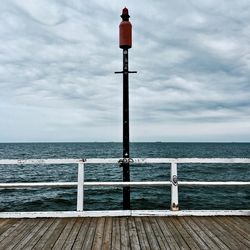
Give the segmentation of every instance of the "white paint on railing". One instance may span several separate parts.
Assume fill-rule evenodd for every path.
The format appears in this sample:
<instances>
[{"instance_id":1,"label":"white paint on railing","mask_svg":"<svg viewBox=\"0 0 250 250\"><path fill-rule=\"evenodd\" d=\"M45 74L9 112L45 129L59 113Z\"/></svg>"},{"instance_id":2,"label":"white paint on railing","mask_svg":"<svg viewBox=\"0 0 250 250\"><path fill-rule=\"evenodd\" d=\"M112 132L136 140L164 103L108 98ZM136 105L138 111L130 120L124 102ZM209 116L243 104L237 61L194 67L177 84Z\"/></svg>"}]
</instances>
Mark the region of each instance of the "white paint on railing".
<instances>
[{"instance_id":1,"label":"white paint on railing","mask_svg":"<svg viewBox=\"0 0 250 250\"><path fill-rule=\"evenodd\" d=\"M45 187L73 187L77 186L77 182L41 182L29 183L24 182L22 183L0 183L0 188L19 188L28 188Z\"/></svg>"},{"instance_id":2,"label":"white paint on railing","mask_svg":"<svg viewBox=\"0 0 250 250\"><path fill-rule=\"evenodd\" d=\"M145 181L141 182L84 182L84 187L94 187L94 186L98 187L104 186L109 187L114 186L119 187L130 186L134 187L139 186L172 186L172 182L170 181ZM0 183L0 189L22 188L48 187L69 187L69 188L78 186L79 182L38 182L36 183ZM231 181L223 182L217 181L211 182L189 181L191 182L183 181L179 181L177 186L250 186L250 182L241 182Z\"/></svg>"},{"instance_id":3,"label":"white paint on railing","mask_svg":"<svg viewBox=\"0 0 250 250\"><path fill-rule=\"evenodd\" d=\"M107 211L84 211L80 212L74 211L64 211L28 212L0 212L0 218L60 218L83 217L110 217L110 216L114 217L135 216L141 216L139 217L148 216L250 216L250 210L181 210L177 211L165 210L111 210Z\"/></svg>"},{"instance_id":4,"label":"white paint on railing","mask_svg":"<svg viewBox=\"0 0 250 250\"><path fill-rule=\"evenodd\" d=\"M129 186L170 186L172 182L168 181L154 181L134 182L85 182L84 181L84 185L81 185L82 182L83 184L83 180L81 183L78 176L78 182L51 182L31 183L0 183L0 189L15 188L44 187L71 187L80 186L89 187L98 186L96 187L105 186L109 187L112 186L120 187ZM80 187L78 190L80 191Z\"/></svg>"},{"instance_id":5,"label":"white paint on railing","mask_svg":"<svg viewBox=\"0 0 250 250\"><path fill-rule=\"evenodd\" d=\"M83 160L79 159L0 159L0 165L27 165L34 164L32 165L39 164L37 165L52 164L77 164L81 162Z\"/></svg>"},{"instance_id":6,"label":"white paint on railing","mask_svg":"<svg viewBox=\"0 0 250 250\"><path fill-rule=\"evenodd\" d=\"M83 211L84 203L84 163L79 163L78 166L78 177L77 194L77 211Z\"/></svg>"},{"instance_id":7,"label":"white paint on railing","mask_svg":"<svg viewBox=\"0 0 250 250\"><path fill-rule=\"evenodd\" d=\"M171 182L169 181L144 181L138 182L140 181L137 181L133 182L85 182L85 184L84 184L86 187L91 186L122 186L120 187L129 186L170 186L171 184Z\"/></svg>"},{"instance_id":8,"label":"white paint on railing","mask_svg":"<svg viewBox=\"0 0 250 250\"><path fill-rule=\"evenodd\" d=\"M0 165L16 165L37 164L41 165L46 164L77 164L82 162L90 164L116 164L122 159L118 158L92 158L90 159L0 159ZM250 158L131 158L130 161L131 164L149 164L154 163L158 164L163 163L161 164L172 163L238 163L250 163Z\"/></svg>"},{"instance_id":9,"label":"white paint on railing","mask_svg":"<svg viewBox=\"0 0 250 250\"><path fill-rule=\"evenodd\" d=\"M173 211L177 211L179 210L178 195L178 185L177 168L177 163L171 163L171 176L170 174L171 182L171 210Z\"/></svg>"},{"instance_id":10,"label":"white paint on railing","mask_svg":"<svg viewBox=\"0 0 250 250\"><path fill-rule=\"evenodd\" d=\"M182 186L250 186L250 182L246 182L228 181L212 181L214 182L208 181L181 181L177 183L179 184L177 185Z\"/></svg>"}]
</instances>

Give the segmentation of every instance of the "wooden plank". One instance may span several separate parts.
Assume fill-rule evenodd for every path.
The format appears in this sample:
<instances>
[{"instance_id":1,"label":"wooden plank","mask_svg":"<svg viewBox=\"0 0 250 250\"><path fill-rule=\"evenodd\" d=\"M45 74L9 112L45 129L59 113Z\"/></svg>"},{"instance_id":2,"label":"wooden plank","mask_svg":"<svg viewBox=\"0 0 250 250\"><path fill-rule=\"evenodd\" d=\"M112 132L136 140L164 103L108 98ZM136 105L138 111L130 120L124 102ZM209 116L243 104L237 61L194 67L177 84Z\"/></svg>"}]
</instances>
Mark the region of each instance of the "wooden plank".
<instances>
[{"instance_id":1,"label":"wooden plank","mask_svg":"<svg viewBox=\"0 0 250 250\"><path fill-rule=\"evenodd\" d=\"M22 220L18 220L13 223L11 223L11 220L9 223L7 228L6 226L6 231L3 232L0 236L0 242L10 235L13 231L14 231L19 227L21 226L21 228L24 224L24 219L20 219Z\"/></svg>"},{"instance_id":2,"label":"wooden plank","mask_svg":"<svg viewBox=\"0 0 250 250\"><path fill-rule=\"evenodd\" d=\"M32 249L44 234L52 224L53 223L55 219L46 219L45 222L40 228L34 236L35 237L32 237L30 241L29 241L24 245L24 249L27 250Z\"/></svg>"},{"instance_id":3,"label":"wooden plank","mask_svg":"<svg viewBox=\"0 0 250 250\"><path fill-rule=\"evenodd\" d=\"M112 244L112 217L107 217L105 221L104 231L103 234L102 249L105 250L110 249Z\"/></svg>"},{"instance_id":4,"label":"wooden plank","mask_svg":"<svg viewBox=\"0 0 250 250\"><path fill-rule=\"evenodd\" d=\"M138 236L136 227L135 222L133 217L129 217L127 221L128 221L128 229L131 246L131 249L140 249L140 245Z\"/></svg>"},{"instance_id":5,"label":"wooden plank","mask_svg":"<svg viewBox=\"0 0 250 250\"><path fill-rule=\"evenodd\" d=\"M229 231L233 233L237 238L242 240L242 241L247 243L245 244L250 244L250 225L248 222L247 224L243 221L238 222L236 217L230 218L229 217L223 218L220 217L217 219L221 220L224 225L223 226L227 225L230 229Z\"/></svg>"},{"instance_id":6,"label":"wooden plank","mask_svg":"<svg viewBox=\"0 0 250 250\"><path fill-rule=\"evenodd\" d=\"M57 219L59 223L58 222L57 226L52 229L54 231L51 234L51 235L46 242L43 247L45 249L52 249L55 243L66 226L69 220L70 219L65 218L65 219L60 218L62 219Z\"/></svg>"},{"instance_id":7,"label":"wooden plank","mask_svg":"<svg viewBox=\"0 0 250 250\"><path fill-rule=\"evenodd\" d=\"M12 236L14 238L7 240L9 241L4 247L4 244L1 244L2 247L6 250L12 249L15 248L15 249L19 247L20 243L23 239L23 238L27 237L27 236L31 231L32 233L33 228L38 224L38 221L36 220L27 220L26 222L26 226L21 229L21 230L16 232L16 234ZM2 241L1 243L3 243Z\"/></svg>"},{"instance_id":8,"label":"wooden plank","mask_svg":"<svg viewBox=\"0 0 250 250\"><path fill-rule=\"evenodd\" d=\"M93 244L92 248L97 250L100 249L101 249L102 245L104 230L105 221L105 217L102 217L97 219L97 224L94 238L93 243Z\"/></svg>"},{"instance_id":9,"label":"wooden plank","mask_svg":"<svg viewBox=\"0 0 250 250\"><path fill-rule=\"evenodd\" d=\"M21 240L23 236L26 232L26 230L28 230L33 226L34 222L34 220L28 219L30 220L26 220L10 234L5 238L2 240L0 244L2 249L11 249Z\"/></svg>"},{"instance_id":10,"label":"wooden plank","mask_svg":"<svg viewBox=\"0 0 250 250\"><path fill-rule=\"evenodd\" d=\"M230 247L234 249L241 249L242 244L239 242L237 242L237 239L234 239L233 235L229 232L223 228L221 222L217 222L212 218L211 217L211 222L214 226L220 233L221 240L222 240ZM243 250L245 248L244 246Z\"/></svg>"},{"instance_id":11,"label":"wooden plank","mask_svg":"<svg viewBox=\"0 0 250 250\"><path fill-rule=\"evenodd\" d=\"M20 220L16 219L3 219L3 220L0 226L0 236L9 229L7 228L9 228L19 221L21 220L19 219Z\"/></svg>"},{"instance_id":12,"label":"wooden plank","mask_svg":"<svg viewBox=\"0 0 250 250\"><path fill-rule=\"evenodd\" d=\"M149 242L151 249L159 249L159 247L160 247L153 231L149 220L149 217L145 217L143 218L142 219L143 225Z\"/></svg>"},{"instance_id":13,"label":"wooden plank","mask_svg":"<svg viewBox=\"0 0 250 250\"><path fill-rule=\"evenodd\" d=\"M192 227L181 217L179 217L178 220L179 221L181 226L187 231L192 239L196 242L199 247L199 249L208 250L210 249L209 246L206 245L202 238L200 238L200 237Z\"/></svg>"},{"instance_id":14,"label":"wooden plank","mask_svg":"<svg viewBox=\"0 0 250 250\"><path fill-rule=\"evenodd\" d=\"M244 237L248 240L249 239L250 231L250 219L249 221L242 219L244 220L239 219L240 217L228 217L224 219L227 220L227 223L231 224L235 229L236 230Z\"/></svg>"},{"instance_id":15,"label":"wooden plank","mask_svg":"<svg viewBox=\"0 0 250 250\"><path fill-rule=\"evenodd\" d=\"M224 243L220 236L220 231L219 233L216 229L211 223L209 219L209 217L201 217L197 218L193 218L197 225L198 223L200 227L206 234L206 235L212 239L218 245L220 249L228 250L229 248L226 243Z\"/></svg>"},{"instance_id":16,"label":"wooden plank","mask_svg":"<svg viewBox=\"0 0 250 250\"><path fill-rule=\"evenodd\" d=\"M204 240L209 247L213 249L219 249L219 248L211 238L209 238L207 234L193 221L192 217L184 217L184 219L196 232L198 234L200 238L204 239Z\"/></svg>"},{"instance_id":17,"label":"wooden plank","mask_svg":"<svg viewBox=\"0 0 250 250\"><path fill-rule=\"evenodd\" d=\"M175 240L180 248L181 249L189 249L188 245L187 244L183 238L181 233L180 235L178 231L179 230L177 230L172 222L169 217L165 217L164 219L166 223L170 230L170 232L175 239Z\"/></svg>"},{"instance_id":18,"label":"wooden plank","mask_svg":"<svg viewBox=\"0 0 250 250\"><path fill-rule=\"evenodd\" d=\"M26 236L19 242L17 246L15 246L15 250L19 250L23 248L37 233L44 224L45 224L46 220L47 219L35 219L37 220L37 224L32 228L32 231L28 232Z\"/></svg>"},{"instance_id":19,"label":"wooden plank","mask_svg":"<svg viewBox=\"0 0 250 250\"><path fill-rule=\"evenodd\" d=\"M120 250L121 248L121 232L120 227L119 218L115 217L113 219L112 236L112 249L115 250Z\"/></svg>"},{"instance_id":20,"label":"wooden plank","mask_svg":"<svg viewBox=\"0 0 250 250\"><path fill-rule=\"evenodd\" d=\"M63 246L65 241L66 241L68 236L72 229L76 221L76 218L75 218L68 220L66 225L58 238L54 245L52 249L62 249Z\"/></svg>"},{"instance_id":21,"label":"wooden plank","mask_svg":"<svg viewBox=\"0 0 250 250\"><path fill-rule=\"evenodd\" d=\"M205 227L209 229L215 236L211 237L216 244L220 247L224 245L225 245L229 248L238 249L237 245L235 245L235 243L231 238L230 236L225 236L225 232L221 230L221 228L213 221L212 217L208 217L210 218L206 218L205 222L204 220ZM220 242L223 242L221 245ZM193 218L194 220L196 219L194 218Z\"/></svg>"},{"instance_id":22,"label":"wooden plank","mask_svg":"<svg viewBox=\"0 0 250 250\"><path fill-rule=\"evenodd\" d=\"M83 218L83 221L80 229L74 244L73 249L82 249L82 246L86 236L86 234L88 230L91 220L91 218Z\"/></svg>"},{"instance_id":23,"label":"wooden plank","mask_svg":"<svg viewBox=\"0 0 250 250\"><path fill-rule=\"evenodd\" d=\"M125 217L120 217L120 221L121 237L121 249L130 249L130 242L128 232L127 218Z\"/></svg>"},{"instance_id":24,"label":"wooden plank","mask_svg":"<svg viewBox=\"0 0 250 250\"><path fill-rule=\"evenodd\" d=\"M197 223L207 236L208 237L211 239L213 239L214 243L222 247L220 248L225 250L229 249L228 248L216 235L213 230L214 229L209 230L209 224L207 220L207 218L201 217L199 217ZM183 220L185 222L182 224L190 233L199 246L203 249L210 249L210 247L206 245L206 238L201 238L199 234L196 234L196 232L188 223L187 224L183 218L179 218L179 219L182 223ZM203 222L204 219L204 224Z\"/></svg>"},{"instance_id":25,"label":"wooden plank","mask_svg":"<svg viewBox=\"0 0 250 250\"><path fill-rule=\"evenodd\" d=\"M240 233L235 230L235 226L233 224L231 225L229 224L228 226L226 218L223 218L219 217L217 218L212 218L212 220L216 223L218 228L223 232L224 237L230 238L227 240L230 240L234 242L235 246L239 249L246 248L246 247L250 249L250 244L249 240L244 238L241 233Z\"/></svg>"},{"instance_id":26,"label":"wooden plank","mask_svg":"<svg viewBox=\"0 0 250 250\"><path fill-rule=\"evenodd\" d=\"M35 249L39 250L44 248L44 246L50 238L51 237L53 237L53 233L57 226L59 225L60 221L61 220L55 219L53 222L47 229L40 239L38 240L33 248L34 249Z\"/></svg>"},{"instance_id":27,"label":"wooden plank","mask_svg":"<svg viewBox=\"0 0 250 250\"><path fill-rule=\"evenodd\" d=\"M13 223L11 220L12 219L0 219L0 228L1 228L6 224L7 224L11 221Z\"/></svg>"},{"instance_id":28,"label":"wooden plank","mask_svg":"<svg viewBox=\"0 0 250 250\"><path fill-rule=\"evenodd\" d=\"M169 242L169 244L171 247L171 249L174 249L179 250L180 248L177 243L175 239L176 238L173 238L169 228L168 228L167 224L164 219L164 217L156 217L156 219L167 242Z\"/></svg>"},{"instance_id":29,"label":"wooden plank","mask_svg":"<svg viewBox=\"0 0 250 250\"><path fill-rule=\"evenodd\" d=\"M67 239L64 244L62 249L72 249L72 247L79 232L83 221L83 219L79 218L77 218L76 222L75 222L73 227L68 236Z\"/></svg>"},{"instance_id":30,"label":"wooden plank","mask_svg":"<svg viewBox=\"0 0 250 250\"><path fill-rule=\"evenodd\" d=\"M161 249L170 249L170 247L169 243L165 238L164 234L163 234L159 225L155 217L149 217L149 220L151 224L151 226L153 230L159 245Z\"/></svg>"},{"instance_id":31,"label":"wooden plank","mask_svg":"<svg viewBox=\"0 0 250 250\"><path fill-rule=\"evenodd\" d=\"M240 221L247 224L247 230L250 230L249 226L250 228L250 216L232 216L227 218L231 219L229 218L231 218L237 221Z\"/></svg>"},{"instance_id":32,"label":"wooden plank","mask_svg":"<svg viewBox=\"0 0 250 250\"><path fill-rule=\"evenodd\" d=\"M86 235L85 240L84 240L82 249L91 249L92 247L93 242L95 234L96 226L97 222L97 218L91 218L91 221Z\"/></svg>"},{"instance_id":33,"label":"wooden plank","mask_svg":"<svg viewBox=\"0 0 250 250\"><path fill-rule=\"evenodd\" d=\"M141 217L134 217L138 236L138 238L140 243L141 249L150 249L150 247L146 234L142 221Z\"/></svg>"},{"instance_id":34,"label":"wooden plank","mask_svg":"<svg viewBox=\"0 0 250 250\"><path fill-rule=\"evenodd\" d=\"M199 247L195 241L190 235L186 229L185 231L185 227L184 229L178 219L178 217L170 217L168 218L172 223L172 224L176 229L178 232L180 236L181 234L182 238L183 238L190 249L199 249Z\"/></svg>"}]
</instances>

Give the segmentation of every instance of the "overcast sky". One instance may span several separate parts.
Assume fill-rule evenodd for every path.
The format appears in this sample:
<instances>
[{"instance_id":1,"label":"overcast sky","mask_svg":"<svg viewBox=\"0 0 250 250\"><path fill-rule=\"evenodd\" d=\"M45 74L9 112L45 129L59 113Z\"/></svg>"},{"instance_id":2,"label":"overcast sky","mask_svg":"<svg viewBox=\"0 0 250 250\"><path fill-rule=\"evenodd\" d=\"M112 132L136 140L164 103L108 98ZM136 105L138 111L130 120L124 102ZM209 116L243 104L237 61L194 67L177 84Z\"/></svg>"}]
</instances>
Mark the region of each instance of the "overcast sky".
<instances>
[{"instance_id":1,"label":"overcast sky","mask_svg":"<svg viewBox=\"0 0 250 250\"><path fill-rule=\"evenodd\" d=\"M113 73L122 69L122 52L118 44L118 29L121 11L124 6L128 7L133 27L133 47L129 50L130 70L137 70L138 74L130 74L130 129L131 141L228 141L250 141L250 0L174 0L119 1L113 0L2 0L0 6L0 142L65 141L122 141L122 76Z\"/></svg>"}]
</instances>

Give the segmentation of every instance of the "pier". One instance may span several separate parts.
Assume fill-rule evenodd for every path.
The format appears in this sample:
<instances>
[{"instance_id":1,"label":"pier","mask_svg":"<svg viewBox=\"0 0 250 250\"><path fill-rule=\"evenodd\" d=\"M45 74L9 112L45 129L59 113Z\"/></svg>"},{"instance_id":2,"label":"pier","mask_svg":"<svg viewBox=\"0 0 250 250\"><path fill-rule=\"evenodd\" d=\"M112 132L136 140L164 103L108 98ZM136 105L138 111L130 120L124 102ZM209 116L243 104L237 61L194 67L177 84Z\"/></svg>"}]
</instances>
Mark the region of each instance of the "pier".
<instances>
[{"instance_id":1,"label":"pier","mask_svg":"<svg viewBox=\"0 0 250 250\"><path fill-rule=\"evenodd\" d=\"M231 217L226 216L206 217L169 217L148 216L144 217L101 217L71 218L47 218L25 219L0 219L0 249L102 249L250 249L250 217L239 217L235 216Z\"/></svg>"}]
</instances>

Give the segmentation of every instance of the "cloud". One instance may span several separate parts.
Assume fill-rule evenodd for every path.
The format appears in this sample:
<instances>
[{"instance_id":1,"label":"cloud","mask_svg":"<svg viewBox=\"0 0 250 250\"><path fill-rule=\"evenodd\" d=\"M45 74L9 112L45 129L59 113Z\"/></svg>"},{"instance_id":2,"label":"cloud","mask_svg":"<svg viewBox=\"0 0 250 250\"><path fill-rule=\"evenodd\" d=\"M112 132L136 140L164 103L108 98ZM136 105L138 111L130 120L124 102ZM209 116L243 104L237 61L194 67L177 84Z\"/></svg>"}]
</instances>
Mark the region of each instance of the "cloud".
<instances>
[{"instance_id":1,"label":"cloud","mask_svg":"<svg viewBox=\"0 0 250 250\"><path fill-rule=\"evenodd\" d=\"M51 1L12 0L1 3L0 10L0 114L1 118L0 129L0 141L120 141L122 129L122 77L113 73L122 69L122 58L121 51L118 47L118 27L120 20L120 11L125 5L129 8L133 27L133 47L130 51L130 70L138 70L138 75L130 75L131 134L134 141L140 140L193 141L220 140L229 141L233 140L249 141L250 109L250 35L249 30L250 4L243 0L235 2L223 1L182 1L144 1L143 5L129 0L119 3L115 1Z\"/></svg>"}]
</instances>

